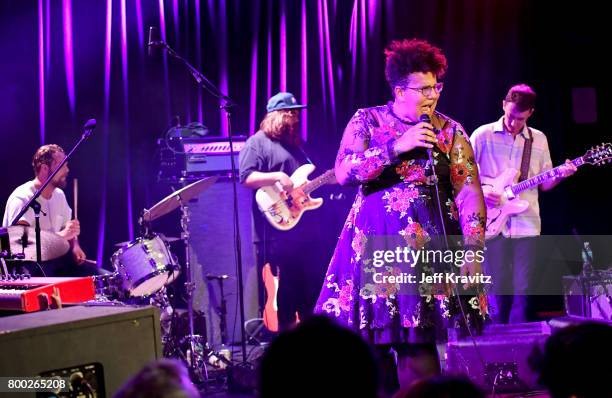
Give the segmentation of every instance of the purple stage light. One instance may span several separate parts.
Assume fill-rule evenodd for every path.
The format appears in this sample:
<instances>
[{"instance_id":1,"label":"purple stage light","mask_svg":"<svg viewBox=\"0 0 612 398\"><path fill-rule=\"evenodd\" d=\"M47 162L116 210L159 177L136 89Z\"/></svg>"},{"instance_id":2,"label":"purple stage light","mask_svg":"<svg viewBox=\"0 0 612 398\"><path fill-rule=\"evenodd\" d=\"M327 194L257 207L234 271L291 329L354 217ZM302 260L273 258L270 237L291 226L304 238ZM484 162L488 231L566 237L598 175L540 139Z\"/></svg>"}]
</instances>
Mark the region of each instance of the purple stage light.
<instances>
[{"instance_id":1,"label":"purple stage light","mask_svg":"<svg viewBox=\"0 0 612 398\"><path fill-rule=\"evenodd\" d=\"M76 104L75 91L74 70L73 51L72 22L72 9L71 0L62 0L63 30L64 56L67 90L70 108L73 118L75 115L75 108Z\"/></svg>"},{"instance_id":2,"label":"purple stage light","mask_svg":"<svg viewBox=\"0 0 612 398\"><path fill-rule=\"evenodd\" d=\"M308 70L307 63L308 59L307 54L308 54L307 37L307 23L306 0L302 0L301 5L301 79L301 104L308 104ZM308 137L308 113L307 109L302 109L301 128L301 136L303 141L306 141Z\"/></svg>"},{"instance_id":3,"label":"purple stage light","mask_svg":"<svg viewBox=\"0 0 612 398\"><path fill-rule=\"evenodd\" d=\"M44 31L45 31L43 11L43 0L38 0L38 61L39 95L39 124L40 142L42 146L45 142L45 52Z\"/></svg>"}]
</instances>

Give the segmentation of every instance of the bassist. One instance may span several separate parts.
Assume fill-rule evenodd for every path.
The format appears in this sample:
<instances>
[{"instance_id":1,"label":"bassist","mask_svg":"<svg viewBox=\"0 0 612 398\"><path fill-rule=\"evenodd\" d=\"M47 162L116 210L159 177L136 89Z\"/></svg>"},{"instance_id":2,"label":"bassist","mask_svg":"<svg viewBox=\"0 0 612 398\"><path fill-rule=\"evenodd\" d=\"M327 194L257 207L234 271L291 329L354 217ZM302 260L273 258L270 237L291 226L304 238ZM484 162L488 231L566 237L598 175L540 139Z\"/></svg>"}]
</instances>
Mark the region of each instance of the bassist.
<instances>
[{"instance_id":1,"label":"bassist","mask_svg":"<svg viewBox=\"0 0 612 398\"><path fill-rule=\"evenodd\" d=\"M320 284L325 260L317 258L320 254L316 239L320 233L315 214L306 214L298 225L289 231L280 231L271 226L261 213L253 197L253 235L259 271L267 264L279 279L277 303L278 315L278 323L281 329L285 329L312 312ZM240 182L247 187L253 189L253 196L258 188L273 185L281 187L288 194L294 187L290 176L301 166L311 162L304 151L299 128L301 110L307 106L298 104L292 93L280 92L268 100L266 115L260 125L259 131L249 138L240 153L239 163L240 173ZM270 320L270 306L265 305L264 322ZM268 329L275 331L277 325L266 323ZM260 302L262 302L264 288L260 288ZM266 294L271 293L267 287L272 285L266 283Z\"/></svg>"}]
</instances>

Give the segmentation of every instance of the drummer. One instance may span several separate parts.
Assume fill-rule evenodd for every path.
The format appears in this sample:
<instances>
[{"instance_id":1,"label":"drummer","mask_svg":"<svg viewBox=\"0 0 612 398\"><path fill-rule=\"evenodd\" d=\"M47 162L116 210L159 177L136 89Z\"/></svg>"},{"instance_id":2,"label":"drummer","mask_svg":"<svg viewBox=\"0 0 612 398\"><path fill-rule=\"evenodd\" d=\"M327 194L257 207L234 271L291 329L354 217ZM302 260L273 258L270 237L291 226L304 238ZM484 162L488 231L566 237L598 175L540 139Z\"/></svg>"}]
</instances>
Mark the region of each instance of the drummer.
<instances>
[{"instance_id":1,"label":"drummer","mask_svg":"<svg viewBox=\"0 0 612 398\"><path fill-rule=\"evenodd\" d=\"M62 189L66 187L69 170L66 162L37 200L41 204L40 224L41 230L50 231L56 233L70 243L70 254L54 261L43 264L44 276L80 276L98 274L96 266L85 264L86 255L79 244L80 224L78 220L72 220L72 213ZM8 227L26 203L48 178L52 172L65 157L65 152L60 146L53 144L40 146L33 157L32 164L34 170L35 178L16 188L8 198L2 223L3 227ZM34 227L35 221L34 212L30 207L16 224ZM37 267L27 267L31 274L42 274Z\"/></svg>"}]
</instances>

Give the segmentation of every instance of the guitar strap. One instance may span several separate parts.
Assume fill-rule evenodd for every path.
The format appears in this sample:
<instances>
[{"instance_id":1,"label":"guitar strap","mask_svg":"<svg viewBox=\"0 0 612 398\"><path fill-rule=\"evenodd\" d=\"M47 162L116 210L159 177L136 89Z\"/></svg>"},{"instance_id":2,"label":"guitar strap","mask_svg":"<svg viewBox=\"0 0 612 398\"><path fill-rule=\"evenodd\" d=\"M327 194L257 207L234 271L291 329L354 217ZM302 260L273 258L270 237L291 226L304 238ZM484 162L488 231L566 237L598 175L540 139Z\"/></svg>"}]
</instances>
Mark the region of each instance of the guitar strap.
<instances>
[{"instance_id":1,"label":"guitar strap","mask_svg":"<svg viewBox=\"0 0 612 398\"><path fill-rule=\"evenodd\" d=\"M310 158L302 147L303 146L299 146L299 148L303 155L307 161L308 163L313 164L314 164Z\"/></svg>"},{"instance_id":2,"label":"guitar strap","mask_svg":"<svg viewBox=\"0 0 612 398\"><path fill-rule=\"evenodd\" d=\"M533 141L533 136L530 128L527 127L528 134L529 138L525 140L524 145L520 170L520 174L518 182L521 182L528 178L530 160L531 158L531 153Z\"/></svg>"}]
</instances>

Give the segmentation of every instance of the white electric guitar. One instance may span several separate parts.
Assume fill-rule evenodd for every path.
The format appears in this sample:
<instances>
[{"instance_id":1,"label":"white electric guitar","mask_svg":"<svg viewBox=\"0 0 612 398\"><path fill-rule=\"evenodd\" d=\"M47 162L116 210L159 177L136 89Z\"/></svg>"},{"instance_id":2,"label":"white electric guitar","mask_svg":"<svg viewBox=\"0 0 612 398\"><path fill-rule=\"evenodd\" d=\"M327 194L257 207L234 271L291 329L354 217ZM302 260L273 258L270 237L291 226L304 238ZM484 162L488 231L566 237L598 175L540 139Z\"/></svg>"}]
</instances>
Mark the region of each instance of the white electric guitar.
<instances>
[{"instance_id":1,"label":"white electric guitar","mask_svg":"<svg viewBox=\"0 0 612 398\"><path fill-rule=\"evenodd\" d=\"M484 190L489 190L501 195L500 203L494 207L487 207L487 220L485 237L487 240L496 236L500 233L502 228L506 223L509 217L523 212L530 206L526 200L519 199L519 194L524 191L535 187L559 175L559 166L546 172L542 173L516 184L519 171L514 169L507 169L500 175L494 178L481 177L481 183ZM571 161L577 168L585 164L600 165L612 161L612 144L608 143L596 146L590 149L582 156Z\"/></svg>"},{"instance_id":2,"label":"white electric guitar","mask_svg":"<svg viewBox=\"0 0 612 398\"><path fill-rule=\"evenodd\" d=\"M257 190L255 198L259 208L272 226L279 230L287 231L293 228L300 220L304 211L317 209L323 204L323 198L310 198L310 193L325 184L335 182L334 170L330 169L320 176L311 181L308 180L308 176L315 170L315 166L311 164L305 164L298 168L290 177L293 183L294 188L288 193L283 190L281 185L277 182L276 184L262 187Z\"/></svg>"}]
</instances>

